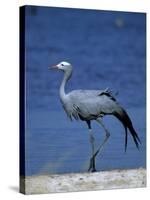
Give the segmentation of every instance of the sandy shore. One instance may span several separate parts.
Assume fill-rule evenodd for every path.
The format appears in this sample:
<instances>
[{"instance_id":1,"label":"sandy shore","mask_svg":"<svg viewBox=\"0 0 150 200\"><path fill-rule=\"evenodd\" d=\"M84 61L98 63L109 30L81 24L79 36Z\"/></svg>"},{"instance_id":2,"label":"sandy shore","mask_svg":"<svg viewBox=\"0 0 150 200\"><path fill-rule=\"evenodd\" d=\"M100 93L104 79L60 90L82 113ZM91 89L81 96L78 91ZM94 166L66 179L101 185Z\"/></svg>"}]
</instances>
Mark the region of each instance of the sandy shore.
<instances>
[{"instance_id":1,"label":"sandy shore","mask_svg":"<svg viewBox=\"0 0 150 200\"><path fill-rule=\"evenodd\" d=\"M92 190L113 189L126 188L145 187L146 185L146 170L142 168L138 168L140 169L120 170L104 171L92 173L74 173L59 175L48 175L30 176L25 178L21 178L21 188L22 186L21 192L25 193L26 194L53 193L58 192L66 192L81 191ZM25 191L23 188L25 185Z\"/></svg>"}]
</instances>

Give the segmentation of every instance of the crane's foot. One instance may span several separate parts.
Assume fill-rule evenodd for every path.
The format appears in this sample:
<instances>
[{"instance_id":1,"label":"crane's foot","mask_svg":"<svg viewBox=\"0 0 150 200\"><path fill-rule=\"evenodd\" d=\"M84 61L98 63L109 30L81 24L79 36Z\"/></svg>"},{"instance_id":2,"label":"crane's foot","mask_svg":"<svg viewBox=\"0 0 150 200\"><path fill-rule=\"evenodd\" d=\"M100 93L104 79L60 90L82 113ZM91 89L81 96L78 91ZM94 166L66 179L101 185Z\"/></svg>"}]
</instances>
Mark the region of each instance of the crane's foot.
<instances>
[{"instance_id":1,"label":"crane's foot","mask_svg":"<svg viewBox=\"0 0 150 200\"><path fill-rule=\"evenodd\" d=\"M88 172L93 172L91 173L98 171L94 168L90 168L89 167Z\"/></svg>"},{"instance_id":2,"label":"crane's foot","mask_svg":"<svg viewBox=\"0 0 150 200\"><path fill-rule=\"evenodd\" d=\"M88 170L88 172L96 172L95 163L95 158L93 156L90 160L90 164Z\"/></svg>"},{"instance_id":3,"label":"crane's foot","mask_svg":"<svg viewBox=\"0 0 150 200\"><path fill-rule=\"evenodd\" d=\"M96 172L97 172L95 168L91 169L90 172L93 172L91 173Z\"/></svg>"},{"instance_id":4,"label":"crane's foot","mask_svg":"<svg viewBox=\"0 0 150 200\"><path fill-rule=\"evenodd\" d=\"M91 171L92 173L97 171L94 167Z\"/></svg>"}]
</instances>

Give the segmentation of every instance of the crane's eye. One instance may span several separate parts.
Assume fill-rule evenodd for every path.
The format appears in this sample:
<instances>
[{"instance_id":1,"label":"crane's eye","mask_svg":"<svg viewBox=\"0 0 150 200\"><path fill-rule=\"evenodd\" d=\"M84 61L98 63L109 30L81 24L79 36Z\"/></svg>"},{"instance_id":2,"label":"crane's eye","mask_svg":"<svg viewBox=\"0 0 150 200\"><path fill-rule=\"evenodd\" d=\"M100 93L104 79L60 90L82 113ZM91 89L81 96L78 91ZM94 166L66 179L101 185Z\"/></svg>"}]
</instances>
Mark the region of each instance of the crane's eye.
<instances>
[{"instance_id":1,"label":"crane's eye","mask_svg":"<svg viewBox=\"0 0 150 200\"><path fill-rule=\"evenodd\" d=\"M64 64L60 64L63 66L64 66Z\"/></svg>"}]
</instances>

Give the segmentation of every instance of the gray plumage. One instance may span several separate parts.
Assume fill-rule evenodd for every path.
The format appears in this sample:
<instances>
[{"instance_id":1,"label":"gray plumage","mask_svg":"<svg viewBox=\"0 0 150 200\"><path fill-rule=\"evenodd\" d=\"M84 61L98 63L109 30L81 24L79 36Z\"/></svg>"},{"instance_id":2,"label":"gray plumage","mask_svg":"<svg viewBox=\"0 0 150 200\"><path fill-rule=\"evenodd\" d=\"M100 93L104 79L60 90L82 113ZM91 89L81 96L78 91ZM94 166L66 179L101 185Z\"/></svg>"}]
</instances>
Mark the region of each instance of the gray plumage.
<instances>
[{"instance_id":1,"label":"gray plumage","mask_svg":"<svg viewBox=\"0 0 150 200\"><path fill-rule=\"evenodd\" d=\"M93 120L102 116L105 114L111 114L116 109L117 103L116 101L112 100L112 97L114 100L114 97L111 96L109 92L100 90L99 91L95 90L76 90L67 94L65 99L62 100L63 106L68 116L72 119L73 117L76 119L80 119L81 116L85 121L88 120Z\"/></svg>"},{"instance_id":2,"label":"gray plumage","mask_svg":"<svg viewBox=\"0 0 150 200\"><path fill-rule=\"evenodd\" d=\"M73 117L74 119L79 120L79 119L87 122L89 129L91 129L91 120L97 120L99 123L99 119L106 115L113 115L119 119L122 123L125 129L125 151L127 147L127 130L128 128L138 149L139 147L140 140L136 132L133 127L132 123L127 113L120 105L116 100L112 93L112 92L107 89L103 90L75 90L70 92L66 94L65 91L65 86L67 81L71 78L72 72L72 66L70 63L66 62L62 62L52 68L57 69L64 71L64 77L61 84L59 92L62 105L68 116L72 121ZM95 152L93 152L92 160L93 166L91 163L93 169L91 170L95 171L95 158L100 149L100 148ZM102 121L101 120L101 124L105 130L107 135L108 131L102 123Z\"/></svg>"}]
</instances>

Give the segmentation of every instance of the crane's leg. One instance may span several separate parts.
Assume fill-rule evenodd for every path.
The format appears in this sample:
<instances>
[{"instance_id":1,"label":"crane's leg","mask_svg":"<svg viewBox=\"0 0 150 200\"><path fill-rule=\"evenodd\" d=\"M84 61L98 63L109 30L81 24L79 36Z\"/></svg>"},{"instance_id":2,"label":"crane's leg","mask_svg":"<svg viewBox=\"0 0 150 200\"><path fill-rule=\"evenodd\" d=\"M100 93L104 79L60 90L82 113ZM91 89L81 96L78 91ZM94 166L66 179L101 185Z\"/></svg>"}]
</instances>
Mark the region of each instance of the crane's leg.
<instances>
[{"instance_id":1,"label":"crane's leg","mask_svg":"<svg viewBox=\"0 0 150 200\"><path fill-rule=\"evenodd\" d=\"M105 131L106 134L104 140L103 141L98 148L91 158L93 160L94 160L98 153L101 152L101 151L103 148L105 144L110 136L110 133L109 132L104 125L101 119L96 119L97 122L102 126Z\"/></svg>"},{"instance_id":2,"label":"crane's leg","mask_svg":"<svg viewBox=\"0 0 150 200\"><path fill-rule=\"evenodd\" d=\"M92 156L90 160L90 163L88 171L95 172L96 171L95 164L95 155L94 157L95 149L95 140L91 126L91 122L89 121L87 121L88 126L89 130L89 139L91 144L92 152Z\"/></svg>"},{"instance_id":3,"label":"crane's leg","mask_svg":"<svg viewBox=\"0 0 150 200\"><path fill-rule=\"evenodd\" d=\"M89 129L89 133L90 141L92 149L92 156L90 160L90 164L88 170L88 171L95 172L96 171L95 164L95 155L94 157L95 149L95 138L94 138L92 129Z\"/></svg>"}]
</instances>

